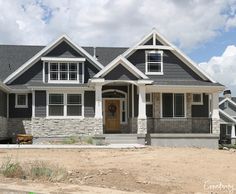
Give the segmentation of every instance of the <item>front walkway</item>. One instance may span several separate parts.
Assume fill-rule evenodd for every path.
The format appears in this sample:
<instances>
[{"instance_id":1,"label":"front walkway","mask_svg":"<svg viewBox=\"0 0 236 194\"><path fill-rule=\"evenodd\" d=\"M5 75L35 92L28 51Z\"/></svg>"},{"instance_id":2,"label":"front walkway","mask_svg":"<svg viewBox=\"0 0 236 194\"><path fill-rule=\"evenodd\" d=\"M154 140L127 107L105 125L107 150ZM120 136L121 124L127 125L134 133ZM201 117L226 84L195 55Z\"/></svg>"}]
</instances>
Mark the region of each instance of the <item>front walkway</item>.
<instances>
[{"instance_id":1,"label":"front walkway","mask_svg":"<svg viewBox=\"0 0 236 194\"><path fill-rule=\"evenodd\" d=\"M120 149L145 148L146 146L139 144L118 144L100 145L102 146L94 145L50 145L34 144L30 145L14 144L2 144L1 146L0 144L0 149Z\"/></svg>"}]
</instances>

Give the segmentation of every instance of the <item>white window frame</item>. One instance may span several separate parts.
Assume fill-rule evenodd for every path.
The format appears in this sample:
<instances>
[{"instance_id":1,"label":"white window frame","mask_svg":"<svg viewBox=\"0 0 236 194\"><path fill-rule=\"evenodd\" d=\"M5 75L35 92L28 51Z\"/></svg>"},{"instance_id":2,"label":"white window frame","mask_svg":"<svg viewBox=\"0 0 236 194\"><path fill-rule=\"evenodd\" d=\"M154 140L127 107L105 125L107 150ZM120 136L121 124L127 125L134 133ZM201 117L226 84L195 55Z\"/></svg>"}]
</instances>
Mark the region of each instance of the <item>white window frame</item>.
<instances>
[{"instance_id":1,"label":"white window frame","mask_svg":"<svg viewBox=\"0 0 236 194\"><path fill-rule=\"evenodd\" d=\"M147 101L147 97L146 100L146 104L149 105L147 104L152 105L153 104L153 100L152 93L146 93L146 95L150 95L150 101Z\"/></svg>"},{"instance_id":2,"label":"white window frame","mask_svg":"<svg viewBox=\"0 0 236 194\"><path fill-rule=\"evenodd\" d=\"M158 50L154 50L150 51L146 51L145 54L145 74L148 75L163 75L163 51L160 50L156 51ZM148 54L151 53L157 53L161 54L161 71L159 72L149 72L148 69L148 64L151 63L158 63L156 62L148 62Z\"/></svg>"},{"instance_id":3,"label":"white window frame","mask_svg":"<svg viewBox=\"0 0 236 194\"><path fill-rule=\"evenodd\" d=\"M203 94L201 93L192 93L192 105L203 105ZM201 97L201 101L199 102L195 102L193 101L194 97L193 96L196 95L200 95Z\"/></svg>"},{"instance_id":4,"label":"white window frame","mask_svg":"<svg viewBox=\"0 0 236 194\"><path fill-rule=\"evenodd\" d=\"M187 118L187 106L186 93L177 92L171 93L173 92L163 92L165 93L169 93L173 94L172 100L173 102L173 117L163 117L163 103L162 105L163 98L162 100L163 96L162 98L163 93L160 93L160 104L161 112L160 110L161 114L161 118L166 119L182 119ZM183 94L184 96L184 117L175 117L174 114L174 107L175 109L174 102L174 94Z\"/></svg>"},{"instance_id":5,"label":"white window frame","mask_svg":"<svg viewBox=\"0 0 236 194\"><path fill-rule=\"evenodd\" d=\"M225 130L226 130L225 133L226 135L231 136L233 126L232 128L232 125L227 124ZM230 133L228 133L228 127L230 127Z\"/></svg>"},{"instance_id":6,"label":"white window frame","mask_svg":"<svg viewBox=\"0 0 236 194\"><path fill-rule=\"evenodd\" d=\"M67 119L65 118L71 119L75 118L76 119L84 118L84 93L83 91L75 92L68 92L52 91L47 91L47 97L46 118L51 119ZM49 113L49 95L52 94L63 94L63 103L64 107L63 112L63 116L50 116ZM82 109L81 112L81 116L68 116L67 113L67 95L69 94L80 94L81 96L81 106L82 104L81 109Z\"/></svg>"},{"instance_id":7,"label":"white window frame","mask_svg":"<svg viewBox=\"0 0 236 194\"><path fill-rule=\"evenodd\" d=\"M47 63L48 69L48 83L84 83L84 62L67 61L54 61L52 62L48 61L44 61ZM69 80L69 65L70 63L74 63L77 64L77 80ZM67 71L67 80L60 80L60 72L59 68L61 63L66 63L67 65L68 70ZM57 63L58 69L57 74L58 72L58 80L51 80L50 73L51 73L50 68L50 67L52 63ZM82 74L80 75L79 73L80 65L82 65ZM82 76L82 82L80 82L80 76Z\"/></svg>"},{"instance_id":8,"label":"white window frame","mask_svg":"<svg viewBox=\"0 0 236 194\"><path fill-rule=\"evenodd\" d=\"M28 108L28 94L26 93L17 93L19 94L15 94L15 108ZM20 95L24 95L26 98L26 104L24 105L18 105L18 96Z\"/></svg>"}]
</instances>

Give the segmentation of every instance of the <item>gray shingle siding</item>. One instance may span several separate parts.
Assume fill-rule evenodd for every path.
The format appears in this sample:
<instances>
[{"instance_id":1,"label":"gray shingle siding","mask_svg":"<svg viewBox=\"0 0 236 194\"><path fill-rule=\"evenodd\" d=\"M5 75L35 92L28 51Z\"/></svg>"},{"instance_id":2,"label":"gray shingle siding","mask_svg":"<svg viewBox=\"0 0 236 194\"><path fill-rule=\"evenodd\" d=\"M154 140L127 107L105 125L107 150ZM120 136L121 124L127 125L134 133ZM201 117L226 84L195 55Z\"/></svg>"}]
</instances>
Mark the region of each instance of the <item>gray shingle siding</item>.
<instances>
[{"instance_id":1,"label":"gray shingle siding","mask_svg":"<svg viewBox=\"0 0 236 194\"><path fill-rule=\"evenodd\" d=\"M148 77L156 81L161 80L203 80L194 72L171 52L169 51L164 51L163 58L163 70L164 74L162 75L149 75ZM145 73L145 50L138 50L129 57L128 58L129 61L135 65L138 69L144 73Z\"/></svg>"},{"instance_id":2,"label":"gray shingle siding","mask_svg":"<svg viewBox=\"0 0 236 194\"><path fill-rule=\"evenodd\" d=\"M85 91L84 96L84 116L87 117L94 117L95 115L95 91Z\"/></svg>"},{"instance_id":3,"label":"gray shingle siding","mask_svg":"<svg viewBox=\"0 0 236 194\"><path fill-rule=\"evenodd\" d=\"M93 76L99 72L99 70L93 65L88 61L85 61L84 66L84 83L87 83L89 79L93 77Z\"/></svg>"},{"instance_id":4,"label":"gray shingle siding","mask_svg":"<svg viewBox=\"0 0 236 194\"><path fill-rule=\"evenodd\" d=\"M67 57L71 58L78 57L82 57L82 55L73 49L69 44L64 41L62 42L52 50L48 53L45 55L43 56L52 57Z\"/></svg>"},{"instance_id":5,"label":"gray shingle siding","mask_svg":"<svg viewBox=\"0 0 236 194\"><path fill-rule=\"evenodd\" d=\"M209 117L209 96L205 94L203 94L203 105L192 105L192 117Z\"/></svg>"},{"instance_id":6,"label":"gray shingle siding","mask_svg":"<svg viewBox=\"0 0 236 194\"><path fill-rule=\"evenodd\" d=\"M5 117L7 117L7 94L4 92L0 90L0 116Z\"/></svg>"},{"instance_id":7,"label":"gray shingle siding","mask_svg":"<svg viewBox=\"0 0 236 194\"><path fill-rule=\"evenodd\" d=\"M107 74L104 78L107 80L138 80L138 78L125 68L123 65L120 64L117 66Z\"/></svg>"},{"instance_id":8,"label":"gray shingle siding","mask_svg":"<svg viewBox=\"0 0 236 194\"><path fill-rule=\"evenodd\" d=\"M20 76L11 83L10 85L26 84L30 85L30 82L42 82L42 69L43 65L42 61L39 61L36 63Z\"/></svg>"},{"instance_id":9,"label":"gray shingle siding","mask_svg":"<svg viewBox=\"0 0 236 194\"><path fill-rule=\"evenodd\" d=\"M46 117L46 91L35 91L35 116L38 117Z\"/></svg>"},{"instance_id":10,"label":"gray shingle siding","mask_svg":"<svg viewBox=\"0 0 236 194\"><path fill-rule=\"evenodd\" d=\"M28 108L15 108L15 94L9 94L9 117L12 118L31 118L32 114L32 94L28 94Z\"/></svg>"}]
</instances>

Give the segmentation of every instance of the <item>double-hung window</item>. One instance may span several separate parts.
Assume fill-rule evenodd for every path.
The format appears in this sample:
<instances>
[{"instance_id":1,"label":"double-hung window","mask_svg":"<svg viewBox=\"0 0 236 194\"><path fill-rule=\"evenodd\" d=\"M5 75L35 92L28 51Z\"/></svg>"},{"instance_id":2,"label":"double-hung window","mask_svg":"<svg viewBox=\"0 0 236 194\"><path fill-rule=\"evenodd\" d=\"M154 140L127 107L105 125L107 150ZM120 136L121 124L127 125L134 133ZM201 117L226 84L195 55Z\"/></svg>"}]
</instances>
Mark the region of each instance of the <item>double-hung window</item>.
<instances>
[{"instance_id":1,"label":"double-hung window","mask_svg":"<svg viewBox=\"0 0 236 194\"><path fill-rule=\"evenodd\" d=\"M64 94L58 93L51 93L49 94L48 95L48 116L57 116L61 117L82 116L82 94L72 94L62 93Z\"/></svg>"},{"instance_id":2,"label":"double-hung window","mask_svg":"<svg viewBox=\"0 0 236 194\"><path fill-rule=\"evenodd\" d=\"M174 93L176 94L168 93L163 93L162 96L162 117L185 117L185 95L182 93Z\"/></svg>"},{"instance_id":3,"label":"double-hung window","mask_svg":"<svg viewBox=\"0 0 236 194\"><path fill-rule=\"evenodd\" d=\"M67 116L81 116L82 114L82 98L81 94L67 94Z\"/></svg>"},{"instance_id":4,"label":"double-hung window","mask_svg":"<svg viewBox=\"0 0 236 194\"><path fill-rule=\"evenodd\" d=\"M146 51L146 74L149 75L162 75L163 73L163 51Z\"/></svg>"},{"instance_id":5,"label":"double-hung window","mask_svg":"<svg viewBox=\"0 0 236 194\"><path fill-rule=\"evenodd\" d=\"M82 75L83 77L83 73L82 71L84 67L84 66L83 62L77 62L79 63L73 62L50 62L49 65L49 82L58 82L56 81L65 82L80 82L80 80L83 80Z\"/></svg>"}]
</instances>

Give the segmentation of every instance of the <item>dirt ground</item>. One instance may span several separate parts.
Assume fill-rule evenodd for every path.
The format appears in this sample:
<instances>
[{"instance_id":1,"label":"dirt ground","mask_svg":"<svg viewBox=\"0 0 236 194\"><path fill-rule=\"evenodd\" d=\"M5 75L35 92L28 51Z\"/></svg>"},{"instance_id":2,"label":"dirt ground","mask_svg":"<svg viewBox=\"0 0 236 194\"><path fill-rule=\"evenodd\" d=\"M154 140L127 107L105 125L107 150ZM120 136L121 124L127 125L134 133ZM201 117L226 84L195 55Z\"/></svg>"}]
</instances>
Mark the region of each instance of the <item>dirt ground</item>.
<instances>
[{"instance_id":1,"label":"dirt ground","mask_svg":"<svg viewBox=\"0 0 236 194\"><path fill-rule=\"evenodd\" d=\"M151 148L133 149L75 149L71 150L67 149L32 149L8 150L4 149L0 150L0 164L8 157L26 165L36 160L56 164L66 168L69 172L69 178L62 183L55 183L5 178L0 175L0 193L4 193L6 188L20 191L30 191L38 193L134 193L236 193L236 151L202 149L192 148Z\"/></svg>"}]
</instances>

